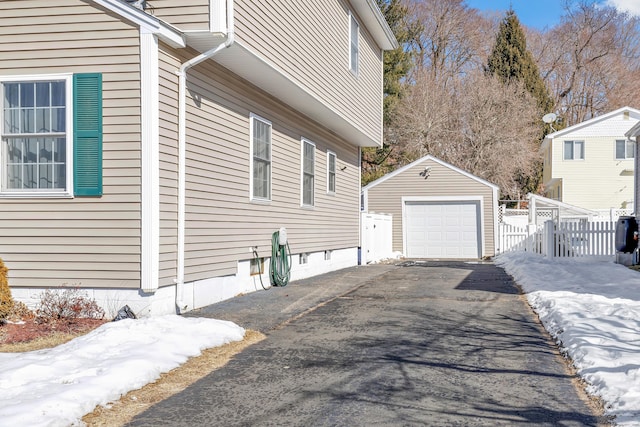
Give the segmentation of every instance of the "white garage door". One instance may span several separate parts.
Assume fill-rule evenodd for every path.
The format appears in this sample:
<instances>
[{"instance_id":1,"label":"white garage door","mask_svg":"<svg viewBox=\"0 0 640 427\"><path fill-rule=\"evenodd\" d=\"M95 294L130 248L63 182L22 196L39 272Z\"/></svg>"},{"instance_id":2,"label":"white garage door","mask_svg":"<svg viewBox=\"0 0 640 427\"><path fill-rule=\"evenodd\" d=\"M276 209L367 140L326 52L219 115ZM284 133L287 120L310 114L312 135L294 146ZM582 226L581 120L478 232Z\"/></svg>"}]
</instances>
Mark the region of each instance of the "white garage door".
<instances>
[{"instance_id":1,"label":"white garage door","mask_svg":"<svg viewBox=\"0 0 640 427\"><path fill-rule=\"evenodd\" d=\"M406 256L410 258L431 258L472 259L479 258L480 234L480 228L479 201L457 201L445 202L440 201L436 202L405 202Z\"/></svg>"}]
</instances>

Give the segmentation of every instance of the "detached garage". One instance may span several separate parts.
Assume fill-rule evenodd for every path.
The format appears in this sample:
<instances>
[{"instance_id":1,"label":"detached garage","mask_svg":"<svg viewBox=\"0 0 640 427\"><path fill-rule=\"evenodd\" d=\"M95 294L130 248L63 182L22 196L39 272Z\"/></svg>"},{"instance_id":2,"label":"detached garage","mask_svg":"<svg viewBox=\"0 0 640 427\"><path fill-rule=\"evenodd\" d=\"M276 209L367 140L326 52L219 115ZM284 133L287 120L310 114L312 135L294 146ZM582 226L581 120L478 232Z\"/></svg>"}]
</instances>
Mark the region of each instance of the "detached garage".
<instances>
[{"instance_id":1,"label":"detached garage","mask_svg":"<svg viewBox=\"0 0 640 427\"><path fill-rule=\"evenodd\" d=\"M448 259L476 259L494 256L497 225L498 197L498 187L482 179L431 156L426 156L379 179L363 187L363 207L366 212L389 213L393 215L393 251L402 252L406 258Z\"/></svg>"}]
</instances>

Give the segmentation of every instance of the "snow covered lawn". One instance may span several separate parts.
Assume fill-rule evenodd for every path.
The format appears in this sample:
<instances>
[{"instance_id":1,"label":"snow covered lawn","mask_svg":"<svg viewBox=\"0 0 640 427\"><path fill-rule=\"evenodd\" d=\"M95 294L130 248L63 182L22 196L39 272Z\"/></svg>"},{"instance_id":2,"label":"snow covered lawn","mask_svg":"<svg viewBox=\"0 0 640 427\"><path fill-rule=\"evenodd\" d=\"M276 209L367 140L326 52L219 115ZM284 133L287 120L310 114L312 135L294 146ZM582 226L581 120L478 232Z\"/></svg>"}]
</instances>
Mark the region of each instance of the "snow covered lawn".
<instances>
[{"instance_id":1,"label":"snow covered lawn","mask_svg":"<svg viewBox=\"0 0 640 427\"><path fill-rule=\"evenodd\" d=\"M190 357L201 355L202 350L243 339L245 330L231 322L200 318L187 318L174 315L133 320L129 319L104 324L90 333L54 348L22 353L0 353L0 426L63 427L82 425L81 418L99 405L104 405L117 400L123 395L158 379L161 373L167 372L183 364Z\"/></svg>"},{"instance_id":2,"label":"snow covered lawn","mask_svg":"<svg viewBox=\"0 0 640 427\"><path fill-rule=\"evenodd\" d=\"M514 252L499 255L494 262L506 270L526 292L529 303L538 314L545 327L560 345L562 350L573 362L579 374L589 384L588 392L605 400L607 414L616 416L615 422L621 426L640 426L640 273L613 262L598 262L588 259L574 259L552 260L532 253Z\"/></svg>"}]
</instances>

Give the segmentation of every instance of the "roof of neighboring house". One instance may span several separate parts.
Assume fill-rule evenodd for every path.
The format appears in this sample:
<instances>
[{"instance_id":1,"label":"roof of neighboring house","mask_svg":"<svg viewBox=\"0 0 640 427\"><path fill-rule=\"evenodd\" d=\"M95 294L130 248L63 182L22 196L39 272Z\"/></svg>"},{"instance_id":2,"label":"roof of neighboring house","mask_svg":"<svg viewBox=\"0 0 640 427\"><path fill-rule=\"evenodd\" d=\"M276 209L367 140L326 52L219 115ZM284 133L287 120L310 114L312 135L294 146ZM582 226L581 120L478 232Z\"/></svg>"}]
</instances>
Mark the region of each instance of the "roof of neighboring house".
<instances>
[{"instance_id":1,"label":"roof of neighboring house","mask_svg":"<svg viewBox=\"0 0 640 427\"><path fill-rule=\"evenodd\" d=\"M385 181L414 167L415 166L427 161L432 161L457 172L463 175L484 185L486 185L497 191L499 189L498 186L450 164L443 161L431 155L427 155L394 171L387 174L363 187L361 191L367 190Z\"/></svg>"},{"instance_id":2,"label":"roof of neighboring house","mask_svg":"<svg viewBox=\"0 0 640 427\"><path fill-rule=\"evenodd\" d=\"M616 116L627 111L640 119L640 110L626 106L610 112L593 118L576 124L550 134L546 135L544 140L541 146L541 150L544 150L552 139L560 137L570 133L575 132L601 122Z\"/></svg>"}]
</instances>

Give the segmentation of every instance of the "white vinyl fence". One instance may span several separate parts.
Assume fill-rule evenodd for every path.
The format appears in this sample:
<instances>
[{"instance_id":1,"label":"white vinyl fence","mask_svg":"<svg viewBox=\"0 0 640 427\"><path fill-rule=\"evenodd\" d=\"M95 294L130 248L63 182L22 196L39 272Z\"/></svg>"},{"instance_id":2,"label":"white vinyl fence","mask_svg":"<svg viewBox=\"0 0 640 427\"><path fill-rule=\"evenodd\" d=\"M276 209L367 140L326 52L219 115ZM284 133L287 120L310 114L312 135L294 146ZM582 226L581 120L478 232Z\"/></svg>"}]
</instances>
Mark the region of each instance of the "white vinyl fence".
<instances>
[{"instance_id":1,"label":"white vinyl fence","mask_svg":"<svg viewBox=\"0 0 640 427\"><path fill-rule=\"evenodd\" d=\"M360 262L363 266L368 263L375 262L393 257L392 242L392 215L388 214L384 214L361 212L361 237Z\"/></svg>"},{"instance_id":2,"label":"white vinyl fence","mask_svg":"<svg viewBox=\"0 0 640 427\"><path fill-rule=\"evenodd\" d=\"M499 223L499 252L520 251L532 251L550 257L589 257L608 258L615 257L615 231L616 223L612 221L562 221L558 223L548 220L541 226L529 225L524 227L505 223Z\"/></svg>"}]
</instances>

